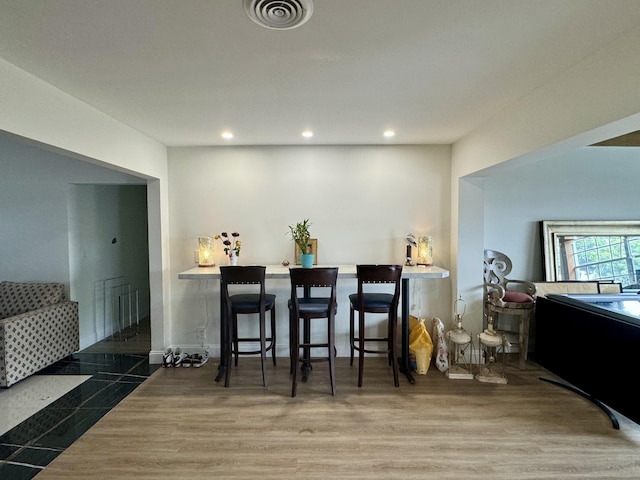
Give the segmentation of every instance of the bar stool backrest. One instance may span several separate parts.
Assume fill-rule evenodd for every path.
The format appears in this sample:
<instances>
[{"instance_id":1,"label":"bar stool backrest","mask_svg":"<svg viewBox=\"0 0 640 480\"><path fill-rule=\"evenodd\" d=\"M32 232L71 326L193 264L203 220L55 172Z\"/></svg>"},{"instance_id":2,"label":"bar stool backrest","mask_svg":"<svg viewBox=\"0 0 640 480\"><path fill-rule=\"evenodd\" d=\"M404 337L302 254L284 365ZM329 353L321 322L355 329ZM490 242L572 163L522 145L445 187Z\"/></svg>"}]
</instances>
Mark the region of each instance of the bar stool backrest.
<instances>
[{"instance_id":1,"label":"bar stool backrest","mask_svg":"<svg viewBox=\"0 0 640 480\"><path fill-rule=\"evenodd\" d=\"M397 308L399 302L402 271L402 265L357 265L358 290L358 294L361 300L364 292L364 285L369 284L394 284L392 307Z\"/></svg>"},{"instance_id":2,"label":"bar stool backrest","mask_svg":"<svg viewBox=\"0 0 640 480\"><path fill-rule=\"evenodd\" d=\"M330 288L329 301L329 305L333 305L335 310L336 300L336 288L338 273L338 267L316 267L312 268L290 268L291 290L291 301L296 312L299 308L299 299L310 298L311 288ZM298 292L299 287L303 289L303 295L299 297Z\"/></svg>"},{"instance_id":3,"label":"bar stool backrest","mask_svg":"<svg viewBox=\"0 0 640 480\"><path fill-rule=\"evenodd\" d=\"M265 282L266 266L220 266L221 278L221 287L225 303L225 307L229 309L231 307L229 285L260 285L260 307L264 311L265 295Z\"/></svg>"}]
</instances>

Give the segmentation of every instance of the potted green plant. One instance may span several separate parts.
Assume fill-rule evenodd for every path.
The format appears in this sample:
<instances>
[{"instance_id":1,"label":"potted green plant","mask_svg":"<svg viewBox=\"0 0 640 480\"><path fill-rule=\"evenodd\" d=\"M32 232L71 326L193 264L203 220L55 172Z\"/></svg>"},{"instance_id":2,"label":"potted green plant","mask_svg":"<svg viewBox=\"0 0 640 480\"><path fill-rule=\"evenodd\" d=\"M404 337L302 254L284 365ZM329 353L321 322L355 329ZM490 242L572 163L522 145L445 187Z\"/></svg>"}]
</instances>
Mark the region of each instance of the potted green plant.
<instances>
[{"instance_id":1,"label":"potted green plant","mask_svg":"<svg viewBox=\"0 0 640 480\"><path fill-rule=\"evenodd\" d=\"M304 221L298 222L295 226L289 225L290 233L293 240L296 243L300 250L300 263L303 268L311 268L314 262L314 253L308 253L308 248L310 237L309 227L310 225L309 219L305 219Z\"/></svg>"}]
</instances>

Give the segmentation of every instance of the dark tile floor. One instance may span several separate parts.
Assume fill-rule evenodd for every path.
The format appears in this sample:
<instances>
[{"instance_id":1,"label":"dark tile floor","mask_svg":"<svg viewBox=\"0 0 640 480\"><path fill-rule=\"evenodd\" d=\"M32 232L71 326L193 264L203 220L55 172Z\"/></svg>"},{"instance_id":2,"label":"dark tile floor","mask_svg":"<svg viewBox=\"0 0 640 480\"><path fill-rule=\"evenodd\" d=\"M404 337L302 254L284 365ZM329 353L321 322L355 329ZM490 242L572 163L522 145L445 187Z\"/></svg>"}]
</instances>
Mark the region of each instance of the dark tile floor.
<instances>
[{"instance_id":1,"label":"dark tile floor","mask_svg":"<svg viewBox=\"0 0 640 480\"><path fill-rule=\"evenodd\" d=\"M0 437L0 480L28 480L34 477L54 459L153 373L161 365L149 365L148 355L105 353L85 353L81 352L72 355L39 372L48 375L91 375L92 377L42 410L35 414Z\"/></svg>"}]
</instances>

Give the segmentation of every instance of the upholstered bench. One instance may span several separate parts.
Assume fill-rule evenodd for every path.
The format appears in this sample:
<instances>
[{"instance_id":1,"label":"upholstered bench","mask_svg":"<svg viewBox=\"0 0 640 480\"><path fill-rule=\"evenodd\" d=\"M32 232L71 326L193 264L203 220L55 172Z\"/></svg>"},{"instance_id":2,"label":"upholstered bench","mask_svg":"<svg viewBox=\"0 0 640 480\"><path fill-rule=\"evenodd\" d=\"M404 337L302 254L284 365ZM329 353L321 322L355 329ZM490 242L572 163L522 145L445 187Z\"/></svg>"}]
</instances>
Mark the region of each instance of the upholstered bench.
<instances>
[{"instance_id":1,"label":"upholstered bench","mask_svg":"<svg viewBox=\"0 0 640 480\"><path fill-rule=\"evenodd\" d=\"M65 298L64 285L56 283L21 283L4 281L0 283L0 387L7 387L75 352L79 349L79 333L78 304Z\"/></svg>"}]
</instances>

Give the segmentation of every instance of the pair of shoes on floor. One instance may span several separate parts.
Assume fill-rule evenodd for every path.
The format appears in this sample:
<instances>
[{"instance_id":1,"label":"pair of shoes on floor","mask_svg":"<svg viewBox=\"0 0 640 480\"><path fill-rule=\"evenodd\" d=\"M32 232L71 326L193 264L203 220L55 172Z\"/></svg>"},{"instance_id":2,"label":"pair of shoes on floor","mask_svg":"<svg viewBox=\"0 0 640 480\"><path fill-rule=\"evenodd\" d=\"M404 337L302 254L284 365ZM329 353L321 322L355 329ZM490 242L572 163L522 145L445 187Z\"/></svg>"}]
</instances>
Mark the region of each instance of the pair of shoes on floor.
<instances>
[{"instance_id":1,"label":"pair of shoes on floor","mask_svg":"<svg viewBox=\"0 0 640 480\"><path fill-rule=\"evenodd\" d=\"M174 354L170 348L168 348L163 356L162 367L172 367L173 365Z\"/></svg>"},{"instance_id":2,"label":"pair of shoes on floor","mask_svg":"<svg viewBox=\"0 0 640 480\"><path fill-rule=\"evenodd\" d=\"M206 364L208 360L208 356L203 356L199 354L195 354L191 356L190 355L190 360L191 364L194 368L198 368L201 367Z\"/></svg>"},{"instance_id":3,"label":"pair of shoes on floor","mask_svg":"<svg viewBox=\"0 0 640 480\"><path fill-rule=\"evenodd\" d=\"M178 347L174 353L169 347L163 356L162 367L183 367L187 368L192 366L196 368L200 367L207 363L208 359L208 356L203 356L199 354L189 355L183 352L182 353Z\"/></svg>"},{"instance_id":4,"label":"pair of shoes on floor","mask_svg":"<svg viewBox=\"0 0 640 480\"><path fill-rule=\"evenodd\" d=\"M163 356L163 360L162 365L164 367L178 367L182 366L183 362L188 356L186 353L181 352L179 348L174 352L170 348L168 348Z\"/></svg>"},{"instance_id":5,"label":"pair of shoes on floor","mask_svg":"<svg viewBox=\"0 0 640 480\"><path fill-rule=\"evenodd\" d=\"M193 366L194 368L198 368L206 364L208 360L208 356L203 356L199 354L192 354L194 355L189 355L183 360L182 365L184 367L189 367Z\"/></svg>"},{"instance_id":6,"label":"pair of shoes on floor","mask_svg":"<svg viewBox=\"0 0 640 480\"><path fill-rule=\"evenodd\" d=\"M189 356L185 353L180 351L179 347L174 353L173 360L173 367L180 367L184 366L184 360Z\"/></svg>"}]
</instances>

